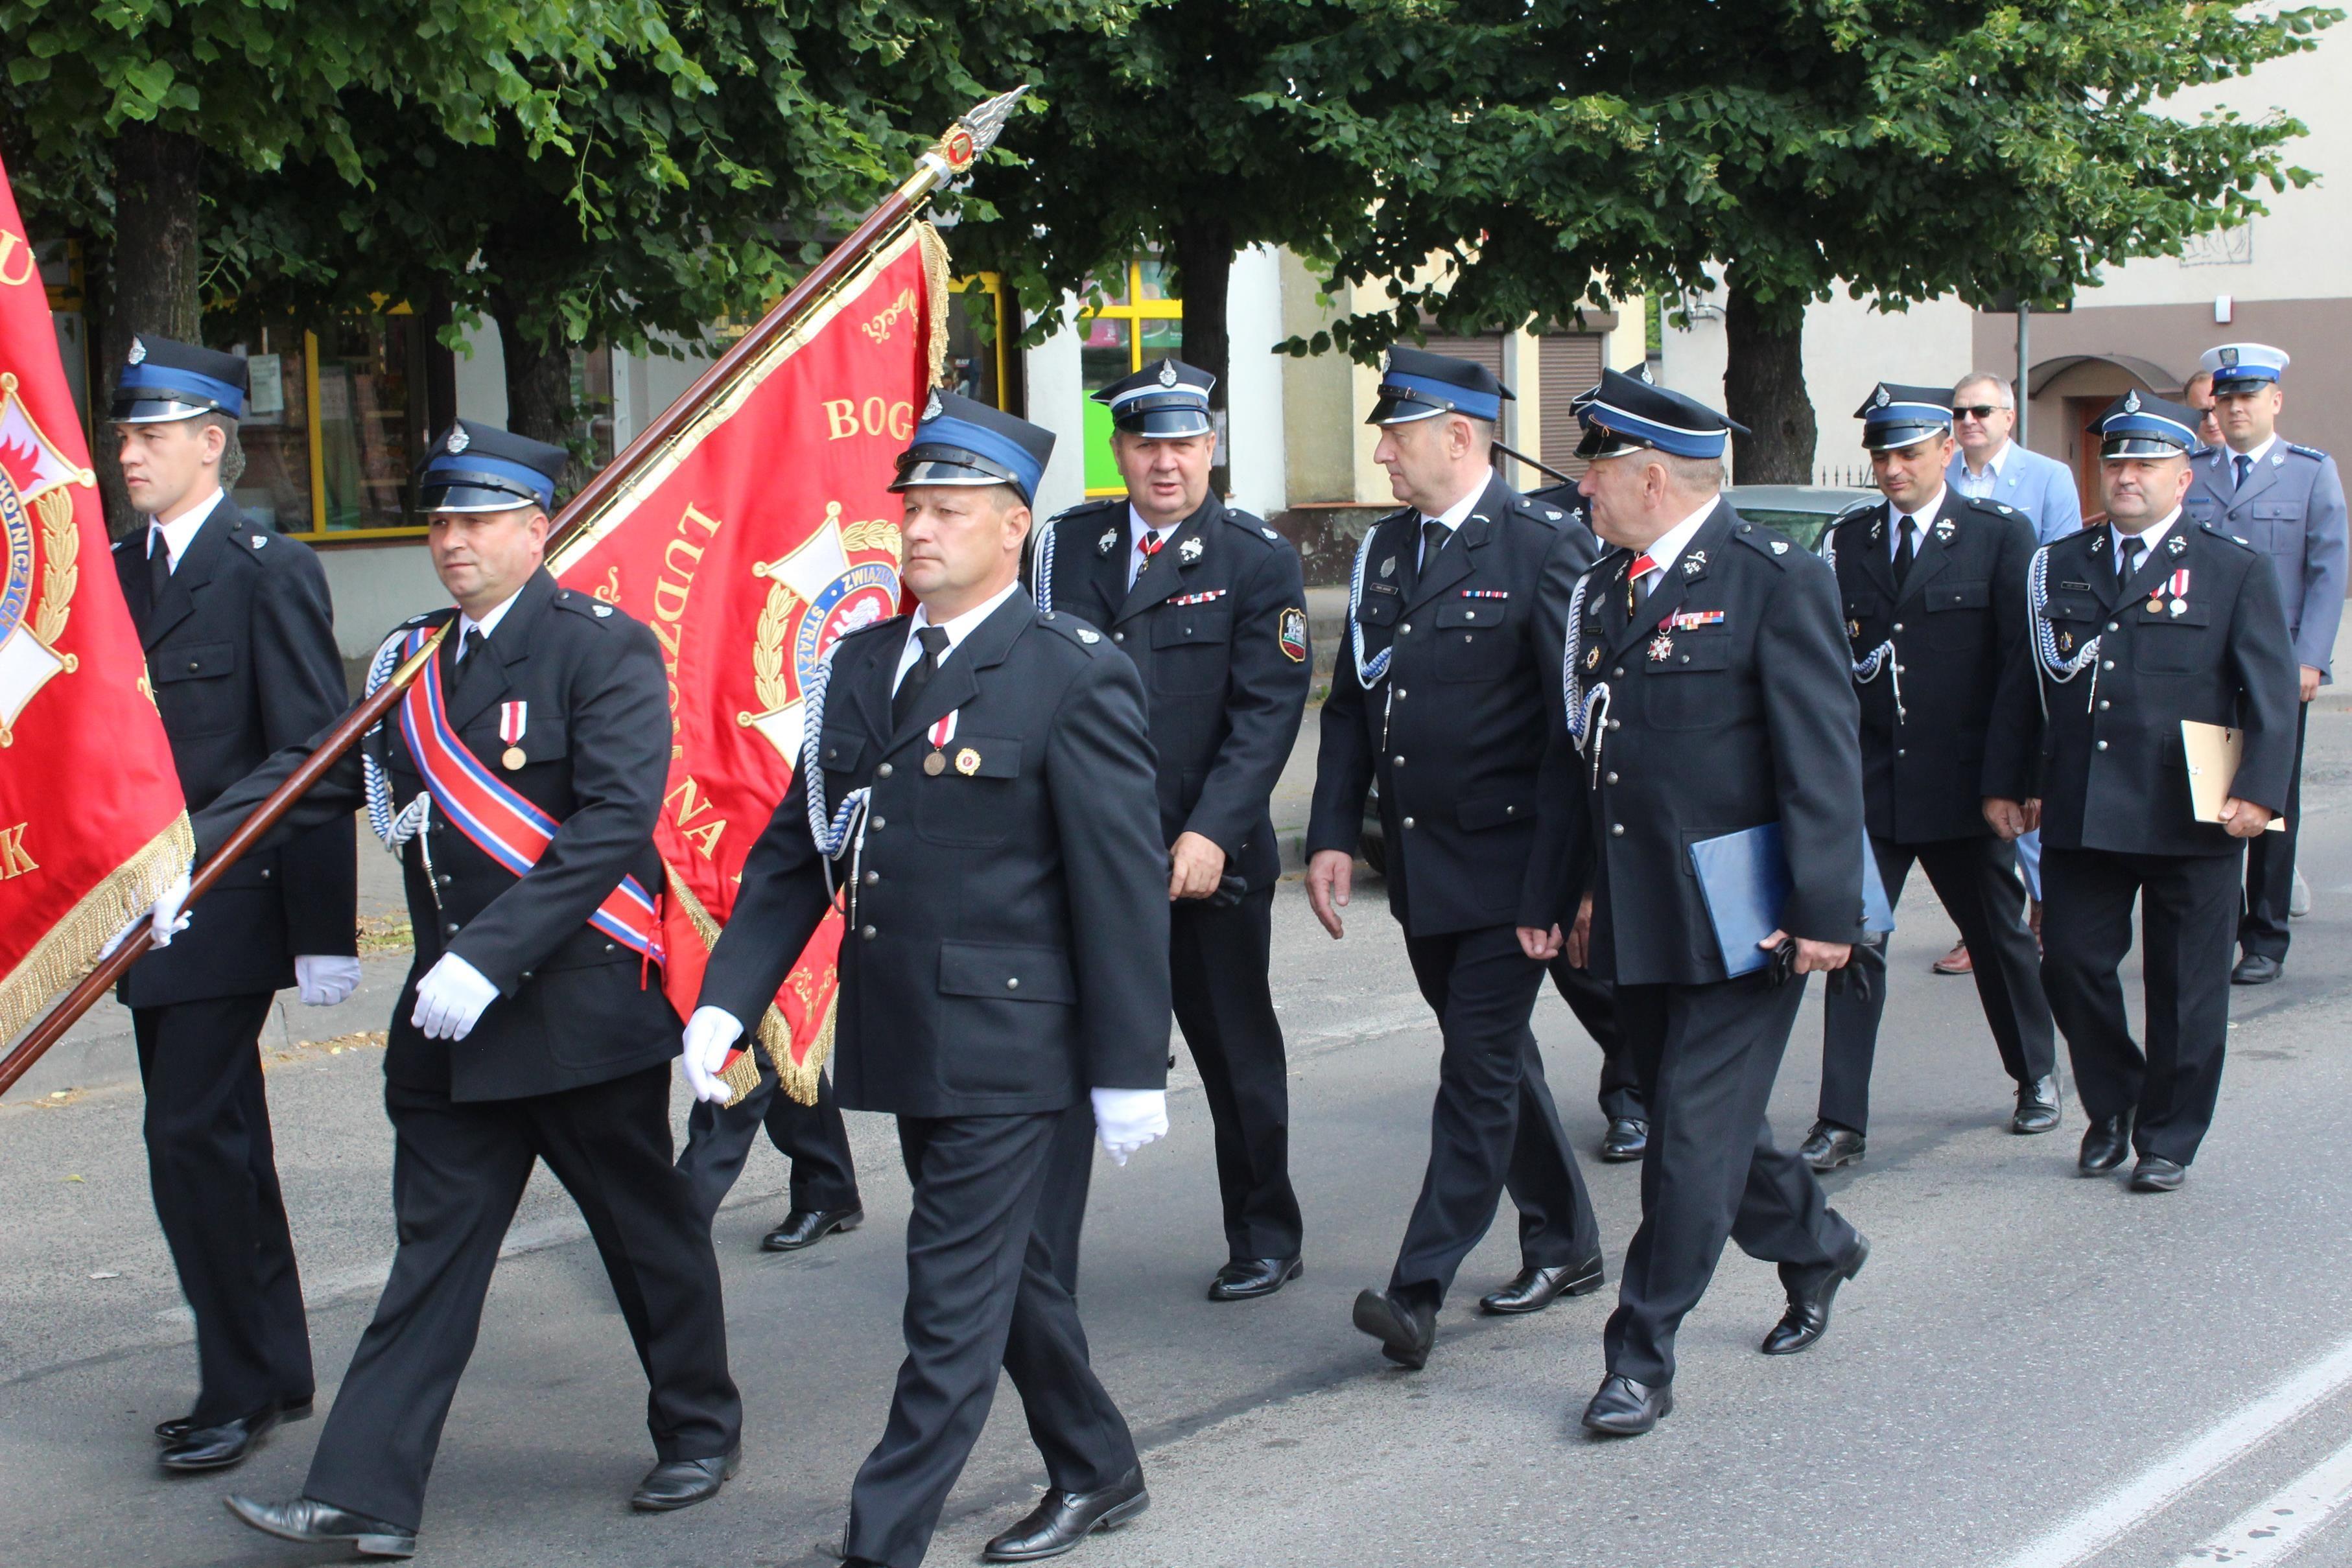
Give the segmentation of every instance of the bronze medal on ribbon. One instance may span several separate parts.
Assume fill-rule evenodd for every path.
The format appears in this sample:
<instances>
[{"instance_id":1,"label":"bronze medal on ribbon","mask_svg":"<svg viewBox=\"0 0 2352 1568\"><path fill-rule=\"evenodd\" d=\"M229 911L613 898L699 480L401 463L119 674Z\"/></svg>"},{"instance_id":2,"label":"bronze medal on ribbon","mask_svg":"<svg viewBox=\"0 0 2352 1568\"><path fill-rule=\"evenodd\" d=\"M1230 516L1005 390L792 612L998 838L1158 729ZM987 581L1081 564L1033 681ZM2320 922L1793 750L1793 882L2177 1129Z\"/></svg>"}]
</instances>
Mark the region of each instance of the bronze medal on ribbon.
<instances>
[{"instance_id":1,"label":"bronze medal on ribbon","mask_svg":"<svg viewBox=\"0 0 2352 1568\"><path fill-rule=\"evenodd\" d=\"M935 750L927 755L922 761L922 770L927 776L937 777L944 772L946 766L946 759L942 751Z\"/></svg>"},{"instance_id":2,"label":"bronze medal on ribbon","mask_svg":"<svg viewBox=\"0 0 2352 1568\"><path fill-rule=\"evenodd\" d=\"M510 771L519 770L524 767L528 759L520 746L509 746L503 752L500 758L503 768Z\"/></svg>"}]
</instances>

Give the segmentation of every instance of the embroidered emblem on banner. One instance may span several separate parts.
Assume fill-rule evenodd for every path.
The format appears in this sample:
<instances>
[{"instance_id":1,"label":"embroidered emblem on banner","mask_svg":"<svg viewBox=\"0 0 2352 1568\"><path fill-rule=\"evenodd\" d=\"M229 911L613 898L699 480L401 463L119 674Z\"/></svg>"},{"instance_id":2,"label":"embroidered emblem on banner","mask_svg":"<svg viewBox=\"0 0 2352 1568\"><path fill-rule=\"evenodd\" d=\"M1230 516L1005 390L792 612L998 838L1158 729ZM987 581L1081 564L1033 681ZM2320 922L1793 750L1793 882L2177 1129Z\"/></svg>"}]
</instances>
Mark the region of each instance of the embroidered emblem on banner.
<instances>
[{"instance_id":1,"label":"embroidered emblem on banner","mask_svg":"<svg viewBox=\"0 0 2352 1568\"><path fill-rule=\"evenodd\" d=\"M806 694L839 638L897 614L900 590L898 564L900 544L898 524L887 518L845 522L841 502L827 502L824 519L796 547L774 561L754 562L751 572L771 584L756 629L752 654L756 696L767 711L737 713L737 724L757 729L790 764L799 767L806 721ZM888 552L881 559L852 561L852 553Z\"/></svg>"}]
</instances>

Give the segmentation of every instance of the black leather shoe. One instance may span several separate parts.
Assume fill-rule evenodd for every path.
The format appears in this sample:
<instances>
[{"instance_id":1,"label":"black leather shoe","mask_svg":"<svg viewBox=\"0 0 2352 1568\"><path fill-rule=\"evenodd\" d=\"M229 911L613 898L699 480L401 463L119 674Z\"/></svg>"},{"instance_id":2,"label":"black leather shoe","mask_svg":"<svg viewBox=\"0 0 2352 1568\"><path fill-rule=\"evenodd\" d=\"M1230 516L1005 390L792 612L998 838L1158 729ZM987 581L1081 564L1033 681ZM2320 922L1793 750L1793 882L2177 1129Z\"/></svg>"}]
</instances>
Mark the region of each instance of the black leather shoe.
<instances>
[{"instance_id":1,"label":"black leather shoe","mask_svg":"<svg viewBox=\"0 0 2352 1568\"><path fill-rule=\"evenodd\" d=\"M2278 959L2259 954L2248 954L2242 958L2231 971L2231 978L2232 985L2248 986L2268 984L2279 978L2283 973L2283 963Z\"/></svg>"},{"instance_id":2,"label":"black leather shoe","mask_svg":"<svg viewBox=\"0 0 2352 1568\"><path fill-rule=\"evenodd\" d=\"M1207 1299L1213 1301L1231 1301L1255 1299L1271 1295L1303 1274L1303 1263L1297 1256L1284 1258L1234 1260L1220 1269L1208 1289Z\"/></svg>"},{"instance_id":3,"label":"black leather shoe","mask_svg":"<svg viewBox=\"0 0 2352 1568\"><path fill-rule=\"evenodd\" d=\"M1780 1321L1763 1341L1759 1349L1768 1355L1786 1355L1807 1350L1823 1337L1829 1324L1832 1303L1841 1285L1859 1274L1871 1250L1866 1238L1857 1231L1847 1255L1823 1269L1805 1271L1809 1277L1791 1280L1784 1267L1783 1279L1790 1302Z\"/></svg>"},{"instance_id":4,"label":"black leather shoe","mask_svg":"<svg viewBox=\"0 0 2352 1568\"><path fill-rule=\"evenodd\" d=\"M2084 1176L2103 1176L2116 1168L2130 1151L2132 1134L2136 1121L2136 1110L2127 1110L2117 1114L2095 1121L2084 1134L2078 1158L2078 1171Z\"/></svg>"},{"instance_id":5,"label":"black leather shoe","mask_svg":"<svg viewBox=\"0 0 2352 1568\"><path fill-rule=\"evenodd\" d=\"M243 1461L279 1421L278 1408L273 1404L251 1415L210 1427L190 1428L184 1436L167 1444L159 1457L163 1469L173 1473L194 1473L231 1468Z\"/></svg>"},{"instance_id":6,"label":"black leather shoe","mask_svg":"<svg viewBox=\"0 0 2352 1568\"><path fill-rule=\"evenodd\" d=\"M2037 1134L2054 1130L2059 1124L2061 1117L2060 1092L2056 1077L2053 1074L2044 1076L2020 1086L2017 1092L2016 1105L2010 1130L2017 1134Z\"/></svg>"},{"instance_id":7,"label":"black leather shoe","mask_svg":"<svg viewBox=\"0 0 2352 1568\"><path fill-rule=\"evenodd\" d=\"M638 1511L668 1511L685 1508L714 1498L740 1467L740 1445L722 1457L662 1461L651 1468L629 1499L630 1508Z\"/></svg>"},{"instance_id":8,"label":"black leather shoe","mask_svg":"<svg viewBox=\"0 0 2352 1568\"><path fill-rule=\"evenodd\" d=\"M225 1500L228 1511L249 1527L284 1540L308 1543L349 1542L361 1556L405 1559L415 1555L416 1531L363 1516L303 1496L285 1503L268 1503L239 1496L231 1496Z\"/></svg>"},{"instance_id":9,"label":"black leather shoe","mask_svg":"<svg viewBox=\"0 0 2352 1568\"><path fill-rule=\"evenodd\" d=\"M1353 1326L1381 1343L1383 1355L1392 1362L1412 1371L1423 1368L1433 1345L1435 1308L1431 1305L1403 1302L1387 1292L1367 1290L1360 1291L1352 1307Z\"/></svg>"},{"instance_id":10,"label":"black leather shoe","mask_svg":"<svg viewBox=\"0 0 2352 1568\"><path fill-rule=\"evenodd\" d=\"M157 1423L153 1429L156 1437L167 1445L180 1443L196 1426L192 1417L184 1416ZM314 1405L313 1396L306 1395L298 1400L283 1402L278 1409L280 1424L289 1424L309 1418L313 1413Z\"/></svg>"},{"instance_id":11,"label":"black leather shoe","mask_svg":"<svg viewBox=\"0 0 2352 1568\"><path fill-rule=\"evenodd\" d=\"M1649 1124L1645 1120L1621 1117L1612 1119L1600 1146L1599 1156L1605 1163L1627 1163L1643 1158L1648 1143Z\"/></svg>"},{"instance_id":12,"label":"black leather shoe","mask_svg":"<svg viewBox=\"0 0 2352 1568\"><path fill-rule=\"evenodd\" d=\"M1108 1487L1078 1493L1048 1489L1034 1508L1016 1524L988 1541L982 1561L996 1563L1032 1562L1068 1552L1093 1531L1116 1530L1148 1510L1150 1499L1138 1467Z\"/></svg>"},{"instance_id":13,"label":"black leather shoe","mask_svg":"<svg viewBox=\"0 0 2352 1568\"><path fill-rule=\"evenodd\" d=\"M1588 1430L1603 1437L1627 1437L1645 1434L1674 1409L1674 1401L1670 1385L1651 1386L1613 1373L1606 1378L1582 1414L1581 1422Z\"/></svg>"},{"instance_id":14,"label":"black leather shoe","mask_svg":"<svg viewBox=\"0 0 2352 1568\"><path fill-rule=\"evenodd\" d=\"M1801 1157L1817 1173L1826 1173L1864 1160L1866 1151L1866 1139L1864 1134L1824 1121L1817 1121L1799 1152Z\"/></svg>"},{"instance_id":15,"label":"black leather shoe","mask_svg":"<svg viewBox=\"0 0 2352 1568\"><path fill-rule=\"evenodd\" d=\"M765 1252L787 1252L803 1249L836 1231L846 1233L858 1228L864 1220L862 1207L823 1210L795 1209L789 1211L783 1223L762 1238L759 1248Z\"/></svg>"},{"instance_id":16,"label":"black leather shoe","mask_svg":"<svg viewBox=\"0 0 2352 1568\"><path fill-rule=\"evenodd\" d=\"M1604 1279L1602 1257L1598 1253L1576 1265L1544 1268L1523 1268L1507 1286L1480 1298L1480 1311L1492 1315L1517 1315L1539 1312L1562 1296L1579 1296L1599 1289Z\"/></svg>"},{"instance_id":17,"label":"black leather shoe","mask_svg":"<svg viewBox=\"0 0 2352 1568\"><path fill-rule=\"evenodd\" d=\"M2143 1155L2138 1160L2129 1183L2131 1190L2141 1192L2169 1192L2179 1190L2185 1181L2186 1170L2180 1164L2160 1156Z\"/></svg>"}]
</instances>

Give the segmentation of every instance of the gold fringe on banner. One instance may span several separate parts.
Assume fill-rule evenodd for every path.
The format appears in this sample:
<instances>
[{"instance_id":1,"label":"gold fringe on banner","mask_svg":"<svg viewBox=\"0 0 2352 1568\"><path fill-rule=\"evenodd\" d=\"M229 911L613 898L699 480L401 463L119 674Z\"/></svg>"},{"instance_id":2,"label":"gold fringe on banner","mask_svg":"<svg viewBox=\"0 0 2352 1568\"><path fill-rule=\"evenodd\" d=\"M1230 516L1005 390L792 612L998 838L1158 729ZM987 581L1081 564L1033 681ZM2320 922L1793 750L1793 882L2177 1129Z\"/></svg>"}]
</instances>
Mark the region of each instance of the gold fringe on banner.
<instances>
[{"instance_id":1,"label":"gold fringe on banner","mask_svg":"<svg viewBox=\"0 0 2352 1568\"><path fill-rule=\"evenodd\" d=\"M950 345L949 322L953 294L950 259L946 243L929 221L919 219L915 225L925 271L928 292L932 302L929 347L929 385L942 386Z\"/></svg>"},{"instance_id":2,"label":"gold fringe on banner","mask_svg":"<svg viewBox=\"0 0 2352 1568\"><path fill-rule=\"evenodd\" d=\"M106 942L146 910L191 866L194 844L188 819L184 811L156 838L94 886L35 946L0 983L0 1040L13 1039L44 1012L51 998L80 979L90 969Z\"/></svg>"},{"instance_id":3,"label":"gold fringe on banner","mask_svg":"<svg viewBox=\"0 0 2352 1568\"><path fill-rule=\"evenodd\" d=\"M796 1065L792 1061L790 1024L772 1004L764 1011L756 1031L759 1044L776 1071L783 1090L799 1104L815 1105L822 1071L831 1054L835 1040L835 1003L828 1006L824 1023L804 1063ZM684 911L707 952L714 947L721 930L692 891L672 872L667 878L669 894ZM720 1076L734 1092L727 1103L730 1108L757 1088L760 1073L753 1051L740 1053Z\"/></svg>"}]
</instances>

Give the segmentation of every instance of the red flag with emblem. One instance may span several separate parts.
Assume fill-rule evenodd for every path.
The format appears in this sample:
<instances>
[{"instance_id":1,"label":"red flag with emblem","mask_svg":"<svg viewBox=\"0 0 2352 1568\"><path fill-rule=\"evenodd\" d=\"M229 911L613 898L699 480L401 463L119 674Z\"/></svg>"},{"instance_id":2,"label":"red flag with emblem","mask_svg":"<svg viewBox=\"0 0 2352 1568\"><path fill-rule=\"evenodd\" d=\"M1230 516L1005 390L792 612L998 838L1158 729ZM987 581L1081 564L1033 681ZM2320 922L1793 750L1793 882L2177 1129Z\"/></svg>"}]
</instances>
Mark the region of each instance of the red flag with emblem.
<instances>
[{"instance_id":1,"label":"red flag with emblem","mask_svg":"<svg viewBox=\"0 0 2352 1568\"><path fill-rule=\"evenodd\" d=\"M682 1017L692 1010L711 946L729 917L745 857L788 789L800 758L808 682L839 636L898 612L899 507L887 487L944 354L948 272L944 247L927 225L914 224L877 249L819 306L774 342L688 422L667 448L579 523L549 563L562 583L626 609L655 630L667 667L674 731L672 762L656 839L667 868L665 988ZM761 1044L794 1097L811 1102L832 1040L841 919L836 910L824 920L758 1028ZM725 1074L740 1097L756 1079L753 1063L739 1055Z\"/></svg>"},{"instance_id":2,"label":"red flag with emblem","mask_svg":"<svg viewBox=\"0 0 2352 1568\"><path fill-rule=\"evenodd\" d=\"M46 291L3 167L0 171L0 1038L16 1035L58 990L85 974L107 939L142 913L188 864L194 850L182 792L150 685L140 639L115 581L100 502L76 407L59 356Z\"/></svg>"}]
</instances>

